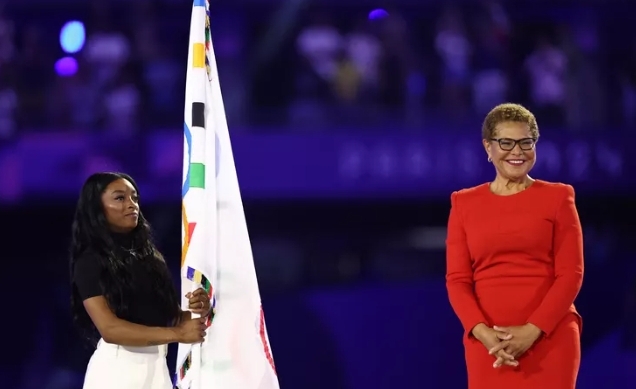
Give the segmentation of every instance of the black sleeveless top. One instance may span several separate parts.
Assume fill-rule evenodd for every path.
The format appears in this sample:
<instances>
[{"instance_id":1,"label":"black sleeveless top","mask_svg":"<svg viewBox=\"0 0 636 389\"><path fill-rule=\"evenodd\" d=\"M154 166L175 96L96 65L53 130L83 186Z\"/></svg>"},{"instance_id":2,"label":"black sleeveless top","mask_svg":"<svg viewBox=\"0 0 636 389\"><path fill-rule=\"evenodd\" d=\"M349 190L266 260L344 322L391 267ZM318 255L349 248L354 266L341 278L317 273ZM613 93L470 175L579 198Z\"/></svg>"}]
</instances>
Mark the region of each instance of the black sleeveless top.
<instances>
[{"instance_id":1,"label":"black sleeveless top","mask_svg":"<svg viewBox=\"0 0 636 389\"><path fill-rule=\"evenodd\" d=\"M113 234L113 238L118 246L117 256L121 258L125 266L124 270L129 277L132 286L131 290L124 290L121 297L128 304L127 314L118 316L119 318L137 324L148 326L163 327L171 325L174 318L170 316L175 307L168 307L166 301L162 301L161 296L170 293L176 293L174 283L157 282L158 277L170 277L168 269L164 262L154 258L140 258L132 246L132 238L126 234ZM73 282L82 300L104 295L104 279L108 280L110 276L105 268L106 263L100 255L92 251L87 251L75 262ZM158 286L166 288L166 284L174 290L161 292L157 291ZM148 261L157 261L153 265Z\"/></svg>"}]
</instances>

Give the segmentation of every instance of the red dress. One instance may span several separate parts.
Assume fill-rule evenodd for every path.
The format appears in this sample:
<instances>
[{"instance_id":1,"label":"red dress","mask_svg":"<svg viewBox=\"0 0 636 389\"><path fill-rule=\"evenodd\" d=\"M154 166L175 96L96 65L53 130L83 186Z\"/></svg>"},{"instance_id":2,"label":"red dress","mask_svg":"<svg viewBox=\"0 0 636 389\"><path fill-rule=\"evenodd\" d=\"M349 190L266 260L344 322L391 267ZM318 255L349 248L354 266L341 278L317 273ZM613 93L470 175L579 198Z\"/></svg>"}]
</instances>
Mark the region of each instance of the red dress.
<instances>
[{"instance_id":1,"label":"red dress","mask_svg":"<svg viewBox=\"0 0 636 389\"><path fill-rule=\"evenodd\" d=\"M449 217L447 243L447 288L450 302L465 330L464 339L465 355L470 389L512 388L517 389L574 389L580 361L580 344L581 320L573 304L582 284L583 274L583 252L582 231L574 200L574 191L572 186L536 180L528 189L510 196L499 196L492 193L487 184L455 192L451 196L452 209ZM518 358L519 366L515 368L506 366L496 369L491 366L495 359L480 342L469 334L473 327L482 322L489 326L518 326L529 322L538 326L544 333L527 352Z\"/></svg>"}]
</instances>

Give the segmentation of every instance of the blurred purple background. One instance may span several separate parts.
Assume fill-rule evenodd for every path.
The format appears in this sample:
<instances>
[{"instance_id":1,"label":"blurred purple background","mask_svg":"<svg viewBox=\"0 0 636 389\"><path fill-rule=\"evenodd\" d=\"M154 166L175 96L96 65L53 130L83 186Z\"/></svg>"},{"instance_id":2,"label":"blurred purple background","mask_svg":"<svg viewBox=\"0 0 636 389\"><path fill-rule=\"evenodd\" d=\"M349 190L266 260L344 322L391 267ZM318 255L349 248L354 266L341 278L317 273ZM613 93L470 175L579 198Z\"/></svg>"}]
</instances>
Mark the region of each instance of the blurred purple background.
<instances>
[{"instance_id":1,"label":"blurred purple background","mask_svg":"<svg viewBox=\"0 0 636 389\"><path fill-rule=\"evenodd\" d=\"M542 133L534 177L574 184L586 238L586 280L577 304L585 322L580 389L632 388L636 374L636 252L633 245L636 186L632 142L636 142L636 43L634 6L621 1L440 1L225 0L212 2L212 29L225 104L275 359L282 389L323 389L466 388L460 325L449 307L443 282L445 227L451 191L489 181L494 175L479 142L481 121L491 107L506 100L523 103L536 113ZM159 243L177 276L180 249L180 203L184 86L191 1L130 1L16 0L0 2L0 219L5 223L0 284L5 305L1 326L5 349L0 355L0 379L8 389L79 389L89 355L72 328L68 305L67 246L74 203L85 176L100 169L130 172L141 183L144 211L154 225Z\"/></svg>"}]
</instances>

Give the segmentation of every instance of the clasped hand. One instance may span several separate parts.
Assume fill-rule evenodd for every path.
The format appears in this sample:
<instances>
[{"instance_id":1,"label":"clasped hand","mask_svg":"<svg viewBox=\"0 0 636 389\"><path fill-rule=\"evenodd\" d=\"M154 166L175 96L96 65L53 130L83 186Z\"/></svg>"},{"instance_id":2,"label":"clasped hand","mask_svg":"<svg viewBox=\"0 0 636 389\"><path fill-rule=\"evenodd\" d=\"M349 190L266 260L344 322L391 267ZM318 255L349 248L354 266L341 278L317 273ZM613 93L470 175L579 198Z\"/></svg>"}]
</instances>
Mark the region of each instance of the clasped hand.
<instances>
[{"instance_id":1,"label":"clasped hand","mask_svg":"<svg viewBox=\"0 0 636 389\"><path fill-rule=\"evenodd\" d=\"M542 331L536 326L530 323L520 326L503 327L495 326L494 325L493 330L510 336L510 338L502 341L488 350L491 355L495 355L502 350L515 358L520 356L528 350L536 341L540 336Z\"/></svg>"},{"instance_id":2,"label":"clasped hand","mask_svg":"<svg viewBox=\"0 0 636 389\"><path fill-rule=\"evenodd\" d=\"M473 334L486 348L491 356L497 357L492 367L498 368L503 365L514 366L518 366L519 362L515 359L520 356L530 348L539 337L541 333L540 329L532 324L528 324L521 326L503 327L495 326L493 328L487 327L484 323L474 329Z\"/></svg>"}]
</instances>

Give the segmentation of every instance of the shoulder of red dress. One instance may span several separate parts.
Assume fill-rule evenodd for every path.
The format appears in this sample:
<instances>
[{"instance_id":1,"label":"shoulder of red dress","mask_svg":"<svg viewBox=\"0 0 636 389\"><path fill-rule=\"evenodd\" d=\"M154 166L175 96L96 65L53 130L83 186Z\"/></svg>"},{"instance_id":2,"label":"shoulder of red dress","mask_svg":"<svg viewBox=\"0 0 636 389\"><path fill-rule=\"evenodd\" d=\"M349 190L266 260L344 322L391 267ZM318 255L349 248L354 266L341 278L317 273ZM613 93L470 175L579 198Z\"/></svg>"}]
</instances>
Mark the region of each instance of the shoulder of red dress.
<instances>
[{"instance_id":1,"label":"shoulder of red dress","mask_svg":"<svg viewBox=\"0 0 636 389\"><path fill-rule=\"evenodd\" d=\"M486 191L488 188L489 183L485 183L480 185L468 188L461 189L454 192L457 196L463 197L461 198L474 196L483 193L485 189Z\"/></svg>"}]
</instances>

